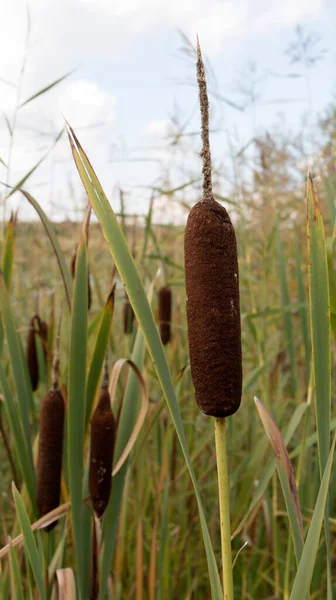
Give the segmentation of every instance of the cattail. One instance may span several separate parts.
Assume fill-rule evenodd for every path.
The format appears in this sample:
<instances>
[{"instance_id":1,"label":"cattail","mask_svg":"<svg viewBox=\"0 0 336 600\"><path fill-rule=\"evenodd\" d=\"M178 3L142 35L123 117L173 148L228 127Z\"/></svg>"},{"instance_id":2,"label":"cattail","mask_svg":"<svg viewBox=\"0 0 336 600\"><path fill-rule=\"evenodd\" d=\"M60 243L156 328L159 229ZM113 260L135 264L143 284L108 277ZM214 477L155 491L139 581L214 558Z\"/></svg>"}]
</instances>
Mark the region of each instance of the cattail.
<instances>
[{"instance_id":1,"label":"cattail","mask_svg":"<svg viewBox=\"0 0 336 600\"><path fill-rule=\"evenodd\" d=\"M41 517L58 507L60 498L60 492L62 465L63 435L65 412L65 405L63 397L58 385L59 373L59 355L60 339L61 317L60 318L52 369L52 387L47 393L43 399L41 405L40 420L39 443L37 465L37 505L40 517ZM49 531L55 527L57 520L46 527L45 530Z\"/></svg>"},{"instance_id":2,"label":"cattail","mask_svg":"<svg viewBox=\"0 0 336 600\"><path fill-rule=\"evenodd\" d=\"M131 334L133 329L134 313L132 306L129 301L129 300L126 294L125 299L125 301L123 307L123 317L124 331L125 335Z\"/></svg>"},{"instance_id":3,"label":"cattail","mask_svg":"<svg viewBox=\"0 0 336 600\"><path fill-rule=\"evenodd\" d=\"M171 338L171 322L172 300L172 293L170 287L165 286L160 289L158 293L159 299L159 312L160 334L161 340L163 345L168 344Z\"/></svg>"},{"instance_id":4,"label":"cattail","mask_svg":"<svg viewBox=\"0 0 336 600\"><path fill-rule=\"evenodd\" d=\"M94 512L99 518L103 515L108 504L111 490L112 480L112 469L115 439L116 435L116 423L112 412L106 374L105 374L103 383L100 394L99 400L91 421L90 471L89 472L89 484L90 494Z\"/></svg>"},{"instance_id":5,"label":"cattail","mask_svg":"<svg viewBox=\"0 0 336 600\"><path fill-rule=\"evenodd\" d=\"M47 358L47 350L48 328L47 324L43 321L42 321L38 315L34 315L30 322L27 340L27 353L26 351L27 363L29 372L33 391L37 389L39 381L39 374L38 359L36 341L36 335L39 335L43 345L45 361Z\"/></svg>"},{"instance_id":6,"label":"cattail","mask_svg":"<svg viewBox=\"0 0 336 600\"><path fill-rule=\"evenodd\" d=\"M90 280L90 275L88 271L88 310L90 310L91 306L92 298L92 294ZM75 252L72 258L71 265L71 269L72 277L74 280L75 275L76 261L77 253Z\"/></svg>"},{"instance_id":7,"label":"cattail","mask_svg":"<svg viewBox=\"0 0 336 600\"><path fill-rule=\"evenodd\" d=\"M37 504L40 517L41 517L59 506L62 463L63 435L65 408L63 397L59 389L50 389L42 400L40 418L40 425L39 444L37 466ZM47 532L54 528L57 522L54 522L45 528Z\"/></svg>"},{"instance_id":8,"label":"cattail","mask_svg":"<svg viewBox=\"0 0 336 600\"><path fill-rule=\"evenodd\" d=\"M208 116L208 102L204 68L198 44L197 57L197 74L200 91L200 99L202 120L203 198L193 208L188 217L185 234L185 267L188 332L191 373L198 405L204 413L216 417L225 417L236 412L240 406L242 389L242 356L237 249L234 229L226 209L215 201L212 190Z\"/></svg>"}]
</instances>

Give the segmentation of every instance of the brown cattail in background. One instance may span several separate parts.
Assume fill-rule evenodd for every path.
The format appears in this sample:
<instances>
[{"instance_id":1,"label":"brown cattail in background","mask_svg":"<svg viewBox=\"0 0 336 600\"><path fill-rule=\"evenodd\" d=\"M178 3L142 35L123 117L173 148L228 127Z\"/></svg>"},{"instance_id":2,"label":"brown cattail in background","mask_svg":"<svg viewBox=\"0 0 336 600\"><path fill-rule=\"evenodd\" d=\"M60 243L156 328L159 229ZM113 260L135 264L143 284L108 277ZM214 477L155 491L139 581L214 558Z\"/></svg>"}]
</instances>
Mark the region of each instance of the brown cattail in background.
<instances>
[{"instance_id":1,"label":"brown cattail in background","mask_svg":"<svg viewBox=\"0 0 336 600\"><path fill-rule=\"evenodd\" d=\"M37 504L40 518L58 506L60 499L60 488L62 465L63 435L65 407L63 398L59 389L50 389L42 400L40 418L40 426L39 443L37 467ZM58 522L54 522L46 527L46 531L50 531Z\"/></svg>"},{"instance_id":2,"label":"brown cattail in background","mask_svg":"<svg viewBox=\"0 0 336 600\"><path fill-rule=\"evenodd\" d=\"M91 420L90 464L89 477L89 485L91 500L95 514L99 517L103 515L108 504L111 490L112 480L112 469L114 449L116 433L116 423L112 411L110 401L110 395L108 389L108 378L106 374L107 370L105 366L105 373L98 404Z\"/></svg>"},{"instance_id":3,"label":"brown cattail in background","mask_svg":"<svg viewBox=\"0 0 336 600\"><path fill-rule=\"evenodd\" d=\"M92 294L90 280L90 275L88 271L88 310L90 310L91 306L92 298ZM72 258L71 265L71 269L72 277L74 280L75 275L75 271L76 263L77 252L75 252Z\"/></svg>"},{"instance_id":4,"label":"brown cattail in background","mask_svg":"<svg viewBox=\"0 0 336 600\"><path fill-rule=\"evenodd\" d=\"M194 206L189 215L185 233L185 267L188 331L191 372L198 406L206 414L216 417L225 417L236 412L240 406L242 390L242 363L238 265L235 233L227 211L213 198L211 175L211 158L209 140L208 105L204 67L198 44L197 55L197 74L199 86L202 121L203 161L203 199Z\"/></svg>"},{"instance_id":5,"label":"brown cattail in background","mask_svg":"<svg viewBox=\"0 0 336 600\"><path fill-rule=\"evenodd\" d=\"M131 334L133 329L134 313L133 309L131 305L127 296L126 294L125 297L125 301L123 307L123 317L124 331L125 335Z\"/></svg>"},{"instance_id":6,"label":"brown cattail in background","mask_svg":"<svg viewBox=\"0 0 336 600\"><path fill-rule=\"evenodd\" d=\"M160 289L158 293L159 301L159 312L160 334L161 340L163 345L168 344L171 338L171 323L172 301L172 293L170 287L165 286Z\"/></svg>"},{"instance_id":7,"label":"brown cattail in background","mask_svg":"<svg viewBox=\"0 0 336 600\"><path fill-rule=\"evenodd\" d=\"M43 345L45 361L47 358L47 350L48 328L47 324L43 321L42 321L38 315L34 315L30 322L27 340L27 348L26 352L27 362L29 372L33 391L37 389L39 381L39 373L37 349L36 340L36 336L39 335Z\"/></svg>"},{"instance_id":8,"label":"brown cattail in background","mask_svg":"<svg viewBox=\"0 0 336 600\"><path fill-rule=\"evenodd\" d=\"M53 361L52 378L52 387L43 398L41 406L39 432L39 441L37 465L37 505L40 518L58 506L60 499L60 492L62 465L63 437L65 410L65 405L63 397L58 385L59 373L59 355L60 323L59 328L54 357ZM57 521L45 527L46 531L49 531L55 527Z\"/></svg>"}]
</instances>

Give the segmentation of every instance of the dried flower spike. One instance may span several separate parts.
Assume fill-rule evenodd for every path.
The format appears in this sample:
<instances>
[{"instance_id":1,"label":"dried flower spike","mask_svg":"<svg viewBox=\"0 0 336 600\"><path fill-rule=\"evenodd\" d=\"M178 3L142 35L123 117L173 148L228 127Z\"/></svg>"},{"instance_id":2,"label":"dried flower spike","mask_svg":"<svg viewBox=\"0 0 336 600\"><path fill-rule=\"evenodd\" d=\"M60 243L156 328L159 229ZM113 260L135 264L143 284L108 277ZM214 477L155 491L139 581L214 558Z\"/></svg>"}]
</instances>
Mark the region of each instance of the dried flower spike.
<instances>
[{"instance_id":1,"label":"dried flower spike","mask_svg":"<svg viewBox=\"0 0 336 600\"><path fill-rule=\"evenodd\" d=\"M205 73L200 50L198 44L197 57L197 76L199 85L202 122L203 199L194 206L189 215L185 233L185 267L188 331L191 373L198 405L203 412L214 417L225 417L236 412L240 406L242 389L242 362L239 287L237 250L235 232L226 209L213 198L211 176L211 159L209 139L208 108Z\"/></svg>"}]
</instances>

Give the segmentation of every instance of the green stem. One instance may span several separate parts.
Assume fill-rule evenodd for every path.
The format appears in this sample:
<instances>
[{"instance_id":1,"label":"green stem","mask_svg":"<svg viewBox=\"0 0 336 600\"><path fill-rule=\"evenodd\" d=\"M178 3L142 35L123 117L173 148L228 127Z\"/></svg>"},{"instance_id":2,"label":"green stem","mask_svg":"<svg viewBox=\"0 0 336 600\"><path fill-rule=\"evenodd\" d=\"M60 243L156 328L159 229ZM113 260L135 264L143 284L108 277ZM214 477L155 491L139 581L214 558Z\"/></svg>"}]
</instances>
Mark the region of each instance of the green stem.
<instances>
[{"instance_id":1,"label":"green stem","mask_svg":"<svg viewBox=\"0 0 336 600\"><path fill-rule=\"evenodd\" d=\"M221 533L222 560L223 572L223 582L224 600L234 600L233 581L231 544L230 516L229 501L229 488L227 462L226 441L226 424L224 418L215 418L215 438L217 461L218 482L219 494L220 519Z\"/></svg>"}]
</instances>

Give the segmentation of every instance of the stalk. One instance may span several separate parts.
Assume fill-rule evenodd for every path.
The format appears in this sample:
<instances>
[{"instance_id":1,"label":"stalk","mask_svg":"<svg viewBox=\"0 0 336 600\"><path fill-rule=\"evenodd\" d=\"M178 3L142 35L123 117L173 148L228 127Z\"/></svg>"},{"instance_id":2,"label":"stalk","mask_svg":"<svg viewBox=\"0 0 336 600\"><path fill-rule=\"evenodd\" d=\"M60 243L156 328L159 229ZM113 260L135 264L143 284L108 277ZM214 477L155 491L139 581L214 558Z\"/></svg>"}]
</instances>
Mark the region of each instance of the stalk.
<instances>
[{"instance_id":1,"label":"stalk","mask_svg":"<svg viewBox=\"0 0 336 600\"><path fill-rule=\"evenodd\" d=\"M223 596L224 600L233 600L234 596L232 562L231 539L230 517L229 496L229 488L226 445L226 423L225 418L215 418L214 420L217 463L219 498L220 518L221 540L222 561L223 583Z\"/></svg>"}]
</instances>

